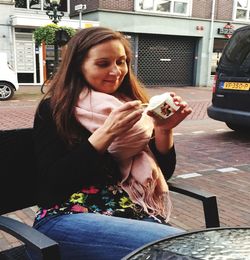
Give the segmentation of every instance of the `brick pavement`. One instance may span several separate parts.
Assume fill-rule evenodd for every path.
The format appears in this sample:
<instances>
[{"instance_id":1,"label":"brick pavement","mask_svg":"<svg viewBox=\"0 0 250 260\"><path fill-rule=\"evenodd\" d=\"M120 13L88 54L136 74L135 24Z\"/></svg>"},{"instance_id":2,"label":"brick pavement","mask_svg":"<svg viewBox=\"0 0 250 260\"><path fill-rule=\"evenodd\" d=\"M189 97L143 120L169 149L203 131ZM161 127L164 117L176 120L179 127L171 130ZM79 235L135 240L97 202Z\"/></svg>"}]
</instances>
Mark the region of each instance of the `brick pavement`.
<instances>
[{"instance_id":1,"label":"brick pavement","mask_svg":"<svg viewBox=\"0 0 250 260\"><path fill-rule=\"evenodd\" d=\"M0 129L23 128L27 127L32 126L33 121L33 117L37 104L42 97L39 86L34 87L32 86L23 86L15 93L14 98L8 101L4 101L0 102L0 112L1 114ZM179 88L168 88L172 91L177 93L190 103L194 111L187 119L199 119L208 118L206 111L207 106L211 103L211 90L208 88L204 88L184 87ZM166 91L166 88L146 88L150 96L153 95L160 94Z\"/></svg>"},{"instance_id":2,"label":"brick pavement","mask_svg":"<svg viewBox=\"0 0 250 260\"><path fill-rule=\"evenodd\" d=\"M211 102L211 89L207 88L182 87L180 88L168 88L168 90L175 92L189 102L193 109L193 113L179 126L175 129L175 145L177 152L177 165L173 180L177 182L192 186L213 193L217 195L221 225L224 226L250 226L250 210L249 206L250 192L250 166L248 157L250 153L250 140L248 136L239 136L227 128L224 123L215 121L209 119L206 113L206 108ZM35 109L37 104L41 97L38 87L22 87L11 101L4 102L0 102L0 129L4 129L28 127L32 126ZM178 194L172 194L172 199L174 207L171 220L171 224L189 230L198 229L204 227L202 205L198 202ZM12 217L31 225L36 207L33 207L18 211L8 214ZM3 232L0 232L0 250L13 246L18 242L10 236ZM148 88L149 95L153 95L162 93L167 90L164 88ZM198 177L192 177L188 178L189 174L194 174Z\"/></svg>"}]
</instances>

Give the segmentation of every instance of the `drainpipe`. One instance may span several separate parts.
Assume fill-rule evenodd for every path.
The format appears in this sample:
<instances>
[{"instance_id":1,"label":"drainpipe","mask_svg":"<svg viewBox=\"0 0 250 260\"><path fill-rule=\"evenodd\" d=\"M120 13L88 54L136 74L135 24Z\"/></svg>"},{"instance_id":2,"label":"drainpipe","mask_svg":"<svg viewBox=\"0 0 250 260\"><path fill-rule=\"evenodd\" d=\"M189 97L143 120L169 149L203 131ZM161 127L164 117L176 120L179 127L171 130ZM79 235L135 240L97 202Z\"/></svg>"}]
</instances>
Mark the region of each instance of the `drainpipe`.
<instances>
[{"instance_id":1,"label":"drainpipe","mask_svg":"<svg viewBox=\"0 0 250 260\"><path fill-rule=\"evenodd\" d=\"M212 0L212 9L211 16L210 31L208 47L208 57L207 74L207 84L205 85L209 86L211 74L211 59L213 51L213 35L214 21L215 5L216 0Z\"/></svg>"}]
</instances>

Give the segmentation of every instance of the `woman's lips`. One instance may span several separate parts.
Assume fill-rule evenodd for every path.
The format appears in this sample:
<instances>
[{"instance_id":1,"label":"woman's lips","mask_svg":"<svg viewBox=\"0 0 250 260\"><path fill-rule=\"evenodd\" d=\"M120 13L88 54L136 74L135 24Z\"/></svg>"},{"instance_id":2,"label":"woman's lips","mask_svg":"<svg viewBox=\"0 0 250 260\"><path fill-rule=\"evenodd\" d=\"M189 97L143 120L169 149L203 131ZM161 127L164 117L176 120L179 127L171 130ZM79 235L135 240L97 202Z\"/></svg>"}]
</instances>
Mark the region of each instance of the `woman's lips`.
<instances>
[{"instance_id":1,"label":"woman's lips","mask_svg":"<svg viewBox=\"0 0 250 260\"><path fill-rule=\"evenodd\" d=\"M117 82L119 80L117 79L113 80L104 80L104 82L111 83L112 84L113 82L113 84Z\"/></svg>"}]
</instances>

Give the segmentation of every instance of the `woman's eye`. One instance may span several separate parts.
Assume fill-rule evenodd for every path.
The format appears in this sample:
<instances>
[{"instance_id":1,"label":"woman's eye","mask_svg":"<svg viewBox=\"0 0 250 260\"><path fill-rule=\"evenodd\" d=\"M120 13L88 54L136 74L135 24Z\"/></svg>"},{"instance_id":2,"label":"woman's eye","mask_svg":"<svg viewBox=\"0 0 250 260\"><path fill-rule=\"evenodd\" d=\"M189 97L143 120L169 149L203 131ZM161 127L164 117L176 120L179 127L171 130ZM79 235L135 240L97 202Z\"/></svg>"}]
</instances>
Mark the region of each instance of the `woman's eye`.
<instances>
[{"instance_id":1,"label":"woman's eye","mask_svg":"<svg viewBox=\"0 0 250 260\"><path fill-rule=\"evenodd\" d=\"M109 63L105 62L103 63L98 63L97 66L102 67L108 67L109 65Z\"/></svg>"},{"instance_id":2,"label":"woman's eye","mask_svg":"<svg viewBox=\"0 0 250 260\"><path fill-rule=\"evenodd\" d=\"M117 65L122 65L126 63L126 60L119 60L121 61L117 61Z\"/></svg>"}]
</instances>

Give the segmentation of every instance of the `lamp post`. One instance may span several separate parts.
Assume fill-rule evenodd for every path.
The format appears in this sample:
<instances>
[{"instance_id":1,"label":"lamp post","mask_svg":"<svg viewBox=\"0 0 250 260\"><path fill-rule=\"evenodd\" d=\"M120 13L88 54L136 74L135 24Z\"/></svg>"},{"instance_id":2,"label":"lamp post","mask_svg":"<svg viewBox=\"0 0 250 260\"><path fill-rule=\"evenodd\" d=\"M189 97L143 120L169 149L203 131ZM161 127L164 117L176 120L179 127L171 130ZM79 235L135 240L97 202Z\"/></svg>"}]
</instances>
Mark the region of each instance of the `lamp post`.
<instances>
[{"instance_id":1,"label":"lamp post","mask_svg":"<svg viewBox=\"0 0 250 260\"><path fill-rule=\"evenodd\" d=\"M214 36L213 38L214 22L215 10L216 0L212 0L212 10L211 14L210 31L209 35L208 50L208 59L207 76L207 80L206 85L209 86L211 82L211 57L213 52L213 48Z\"/></svg>"},{"instance_id":2,"label":"lamp post","mask_svg":"<svg viewBox=\"0 0 250 260\"><path fill-rule=\"evenodd\" d=\"M58 11L58 7L60 6L60 0L49 0L50 7L49 5L48 11L46 11L46 13L52 21L53 23L57 25L60 20L61 22L61 18L65 15L64 14L62 11ZM58 64L59 57L58 56L58 44L56 39L55 38L54 47L54 71L57 68Z\"/></svg>"},{"instance_id":3,"label":"lamp post","mask_svg":"<svg viewBox=\"0 0 250 260\"><path fill-rule=\"evenodd\" d=\"M58 7L60 6L60 0L51 0L49 1L50 5L48 9L49 9L46 13L52 21L53 23L57 24L61 19L64 15L65 14L61 11L58 11Z\"/></svg>"}]
</instances>

